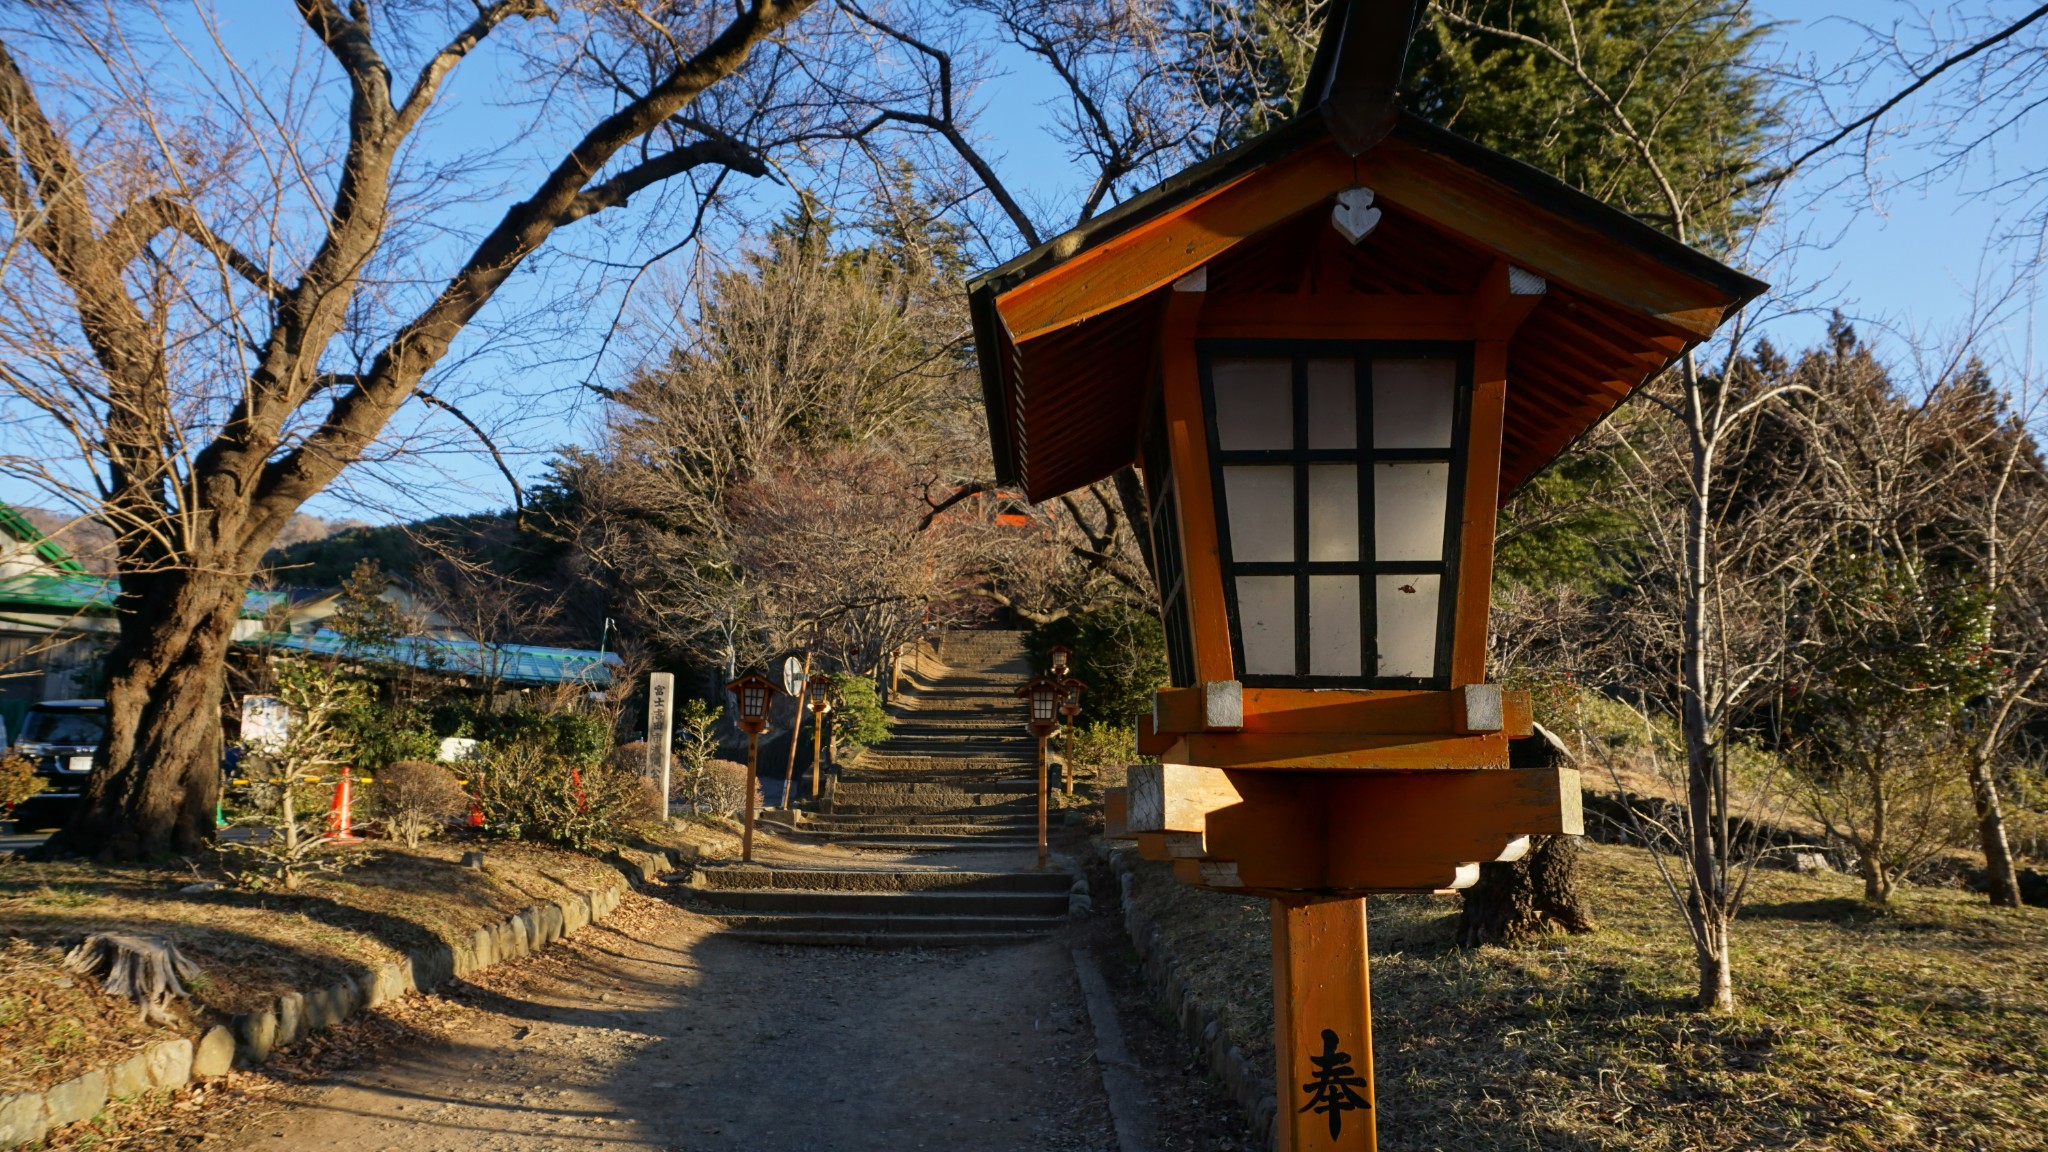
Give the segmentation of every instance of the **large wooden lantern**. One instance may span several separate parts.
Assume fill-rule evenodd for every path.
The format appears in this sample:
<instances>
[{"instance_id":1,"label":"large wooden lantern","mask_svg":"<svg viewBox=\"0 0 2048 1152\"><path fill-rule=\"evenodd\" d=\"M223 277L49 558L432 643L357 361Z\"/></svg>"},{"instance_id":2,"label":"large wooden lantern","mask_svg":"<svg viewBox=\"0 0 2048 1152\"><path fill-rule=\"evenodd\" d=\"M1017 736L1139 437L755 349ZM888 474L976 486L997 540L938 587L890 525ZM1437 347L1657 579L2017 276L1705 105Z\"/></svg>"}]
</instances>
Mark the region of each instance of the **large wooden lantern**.
<instances>
[{"instance_id":1,"label":"large wooden lantern","mask_svg":"<svg viewBox=\"0 0 2048 1152\"><path fill-rule=\"evenodd\" d=\"M1572 769L1509 770L1507 742L1532 731L1527 697L1486 682L1487 621L1497 506L1643 383L1701 341L1765 286L1530 168L1397 110L1394 97L1419 0L1335 0L1298 117L977 278L970 295L998 477L1039 501L1138 466L1172 674L1139 741L1160 763L1132 768L1128 791L1107 801L1112 824L1192 885L1272 897L1281 1148L1374 1148L1363 895L1454 890L1474 882L1481 862L1515 858L1531 835L1580 832L1579 781Z\"/></svg>"}]
</instances>

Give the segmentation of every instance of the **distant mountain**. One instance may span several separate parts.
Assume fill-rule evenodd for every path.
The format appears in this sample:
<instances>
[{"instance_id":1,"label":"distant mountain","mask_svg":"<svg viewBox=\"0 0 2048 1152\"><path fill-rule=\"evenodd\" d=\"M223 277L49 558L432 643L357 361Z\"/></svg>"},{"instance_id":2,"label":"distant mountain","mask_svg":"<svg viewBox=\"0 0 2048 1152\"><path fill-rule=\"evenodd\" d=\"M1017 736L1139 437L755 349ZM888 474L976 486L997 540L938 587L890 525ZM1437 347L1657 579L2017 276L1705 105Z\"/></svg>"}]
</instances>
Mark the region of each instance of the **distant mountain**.
<instances>
[{"instance_id":1,"label":"distant mountain","mask_svg":"<svg viewBox=\"0 0 2048 1152\"><path fill-rule=\"evenodd\" d=\"M14 509L38 531L68 551L90 572L97 574L111 573L114 569L111 533L99 523L43 508L15 505Z\"/></svg>"},{"instance_id":2,"label":"distant mountain","mask_svg":"<svg viewBox=\"0 0 2048 1152\"><path fill-rule=\"evenodd\" d=\"M112 532L97 521L38 507L15 505L15 509L39 531L71 552L89 572L108 575L115 570ZM339 532L366 529L367 525L352 519L328 519L304 513L294 515L281 532L273 550L287 548L324 540Z\"/></svg>"},{"instance_id":3,"label":"distant mountain","mask_svg":"<svg viewBox=\"0 0 2048 1152\"><path fill-rule=\"evenodd\" d=\"M363 559L373 560L387 573L407 580L432 557L419 543L423 539L452 543L490 555L504 549L488 547L487 541L514 533L509 515L479 514L443 517L399 525L374 526L358 523L341 524L329 533L291 541L284 537L265 555L263 566L274 584L298 587L333 587L339 585Z\"/></svg>"}]
</instances>

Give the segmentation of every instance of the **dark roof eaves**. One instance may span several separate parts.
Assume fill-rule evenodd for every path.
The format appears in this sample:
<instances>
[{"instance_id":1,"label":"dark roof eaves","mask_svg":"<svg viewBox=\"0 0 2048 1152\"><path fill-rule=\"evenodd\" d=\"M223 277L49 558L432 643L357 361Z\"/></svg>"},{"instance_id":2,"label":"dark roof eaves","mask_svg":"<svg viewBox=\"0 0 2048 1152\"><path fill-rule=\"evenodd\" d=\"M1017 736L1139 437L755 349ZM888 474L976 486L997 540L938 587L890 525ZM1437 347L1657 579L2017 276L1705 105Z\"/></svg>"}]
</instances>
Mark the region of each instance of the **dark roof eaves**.
<instances>
[{"instance_id":1,"label":"dark roof eaves","mask_svg":"<svg viewBox=\"0 0 2048 1152\"><path fill-rule=\"evenodd\" d=\"M1000 322L994 303L995 291L991 289L970 288L969 298L972 333L977 349L983 350L977 355L996 484L1013 485L1018 482L1012 449L1011 406L1006 402L1001 351Z\"/></svg>"}]
</instances>

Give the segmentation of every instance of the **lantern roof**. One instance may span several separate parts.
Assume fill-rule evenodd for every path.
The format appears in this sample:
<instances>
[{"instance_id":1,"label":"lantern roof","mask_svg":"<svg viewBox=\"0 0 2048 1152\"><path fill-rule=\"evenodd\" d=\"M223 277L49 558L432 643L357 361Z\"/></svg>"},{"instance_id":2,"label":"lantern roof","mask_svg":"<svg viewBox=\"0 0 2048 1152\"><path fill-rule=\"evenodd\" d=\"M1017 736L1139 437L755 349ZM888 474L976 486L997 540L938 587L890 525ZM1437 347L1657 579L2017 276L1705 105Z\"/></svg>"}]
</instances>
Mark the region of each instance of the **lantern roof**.
<instances>
[{"instance_id":1,"label":"lantern roof","mask_svg":"<svg viewBox=\"0 0 2048 1152\"><path fill-rule=\"evenodd\" d=\"M1543 296L1510 339L1501 483L1504 494L1527 481L1615 407L1768 287L1551 176L1400 110L1394 96L1422 0L1335 0L1305 87L1304 112L1260 136L1183 171L1118 206L972 280L968 291L998 480L1040 501L1108 476L1136 459L1159 329L1174 282L1197 272L1207 292L1269 298L1350 293L1371 296L1470 296L1503 265L1544 279ZM1371 188L1379 222L1354 246L1331 227L1331 208L1340 192Z\"/></svg>"}]
</instances>

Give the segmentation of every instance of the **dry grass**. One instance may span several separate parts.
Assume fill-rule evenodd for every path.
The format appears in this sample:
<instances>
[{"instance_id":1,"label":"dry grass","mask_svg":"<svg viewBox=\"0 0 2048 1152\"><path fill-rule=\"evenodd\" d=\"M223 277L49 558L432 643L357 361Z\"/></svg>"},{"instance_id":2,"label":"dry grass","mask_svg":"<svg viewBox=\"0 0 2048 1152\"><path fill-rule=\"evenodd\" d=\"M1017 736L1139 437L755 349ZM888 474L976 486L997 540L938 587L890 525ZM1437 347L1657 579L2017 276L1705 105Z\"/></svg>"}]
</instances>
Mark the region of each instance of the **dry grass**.
<instances>
[{"instance_id":1,"label":"dry grass","mask_svg":"<svg viewBox=\"0 0 2048 1152\"><path fill-rule=\"evenodd\" d=\"M1993 910L1971 893L1927 888L1903 888L1887 913L1866 909L1856 880L1836 875L1761 874L1737 935L1738 1013L1720 1018L1692 1010L1691 949L1646 854L1636 849L1588 844L1586 862L1602 930L1521 950L1454 948L1455 899L1375 898L1372 913L1381 1146L1386 1152L1627 1149L1631 1152L1762 1148L1806 1152L1929 1149L2011 1152L2048 1148L2048 912ZM1161 866L1147 865L1133 892L1166 933L1183 972L1222 1013L1236 1043L1263 1062L1271 1059L1265 904L1185 890Z\"/></svg>"},{"instance_id":2,"label":"dry grass","mask_svg":"<svg viewBox=\"0 0 2048 1152\"><path fill-rule=\"evenodd\" d=\"M0 1093L55 1084L82 1071L121 1059L171 1032L138 1024L133 1006L102 994L90 981L73 981L57 967L63 951L89 931L118 930L166 936L175 940L205 973L191 985L194 1013L203 1020L258 1009L286 991L328 984L434 942L463 940L475 929L530 905L616 882L617 871L589 856L536 844L466 840L426 841L416 850L381 841L350 851L352 866L337 874L314 876L298 892L221 890L185 895L179 888L221 874L213 867L107 867L80 861L34 862L0 854ZM684 827L655 837L668 846L699 848L730 838L710 828ZM487 854L484 872L461 867L461 852L479 847Z\"/></svg>"}]
</instances>

